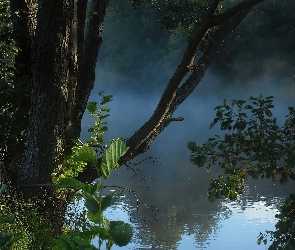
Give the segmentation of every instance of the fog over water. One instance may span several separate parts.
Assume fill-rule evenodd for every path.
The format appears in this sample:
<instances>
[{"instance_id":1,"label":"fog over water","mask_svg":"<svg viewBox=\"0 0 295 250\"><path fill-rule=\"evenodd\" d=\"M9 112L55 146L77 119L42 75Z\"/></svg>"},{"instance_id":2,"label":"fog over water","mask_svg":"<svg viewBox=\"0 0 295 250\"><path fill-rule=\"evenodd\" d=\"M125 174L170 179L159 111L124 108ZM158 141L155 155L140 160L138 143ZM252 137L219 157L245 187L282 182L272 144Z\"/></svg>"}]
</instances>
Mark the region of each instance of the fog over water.
<instances>
[{"instance_id":1,"label":"fog over water","mask_svg":"<svg viewBox=\"0 0 295 250\"><path fill-rule=\"evenodd\" d=\"M138 196L140 202L153 207L149 208L141 203L137 215L131 215L132 221L137 228L133 242L124 248L113 248L117 249L250 249L265 249L265 246L258 246L256 242L258 234L267 230L274 230L274 215L283 197L288 195L295 186L291 181L285 186L281 186L278 181L274 183L270 180L249 181L245 194L240 201L230 203L219 200L213 203L208 202L206 195L210 180L218 175L219 169L214 167L208 175L205 168L199 169L189 161L189 151L186 146L187 141L194 141L200 145L210 137L220 132L218 125L210 130L209 126L215 116L214 107L223 103L223 99L227 98L230 104L232 99L240 99L249 100L249 96L258 96L261 92L264 97L271 95L275 96L275 107L273 111L274 117L279 117L282 123L288 112L287 106L294 106L293 89L278 88L270 75L265 76L250 82L237 81L232 83L225 82L209 68L204 78L193 94L183 103L175 113L173 117L183 117L184 121L171 123L155 140L148 151L133 161L137 162L149 157L154 157L137 166L137 176L130 170L123 166L121 170L114 172L108 180L108 185L122 186L134 190ZM125 79L98 67L96 84L89 101L100 101L97 92L103 90L108 95L114 95L112 102L108 105L111 109L108 123L109 131L104 135L107 141L113 138L132 136L134 132L150 118L158 102L171 73L163 74L158 78L153 76L145 82L140 83L140 87L133 87ZM107 211L112 217L129 221L131 217L126 210L133 211L137 204L130 192L115 209ZM82 123L82 140L87 139L87 129L93 120L85 114ZM149 219L153 221L155 214L158 220L150 223ZM149 87L150 81L154 81L153 87ZM145 219L138 219L138 215ZM148 226L149 232L144 228ZM139 176L144 176L141 180Z\"/></svg>"}]
</instances>

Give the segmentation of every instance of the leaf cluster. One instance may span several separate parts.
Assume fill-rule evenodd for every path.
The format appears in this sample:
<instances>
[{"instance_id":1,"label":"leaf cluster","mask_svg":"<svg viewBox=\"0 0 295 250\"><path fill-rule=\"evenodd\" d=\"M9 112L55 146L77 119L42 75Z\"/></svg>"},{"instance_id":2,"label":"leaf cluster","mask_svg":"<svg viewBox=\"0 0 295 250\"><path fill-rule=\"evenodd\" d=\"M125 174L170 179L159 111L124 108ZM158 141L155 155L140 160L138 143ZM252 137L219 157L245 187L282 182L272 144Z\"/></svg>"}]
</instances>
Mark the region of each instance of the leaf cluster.
<instances>
[{"instance_id":1,"label":"leaf cluster","mask_svg":"<svg viewBox=\"0 0 295 250\"><path fill-rule=\"evenodd\" d=\"M16 167L19 166L24 148L25 129L28 119L28 107L27 102L29 99L27 80L18 78L16 82L15 76L17 73L15 66L15 59L19 51L19 49L13 36L14 31L13 26L12 14L10 10L10 1L6 0L0 1L0 18L1 22L0 29L0 93L1 97L0 102L0 114L1 118L0 123L0 158L2 167L4 173L12 170Z\"/></svg>"},{"instance_id":2,"label":"leaf cluster","mask_svg":"<svg viewBox=\"0 0 295 250\"><path fill-rule=\"evenodd\" d=\"M7 187L6 185L2 185L0 189L0 209L1 213L0 218L0 249L22 249L26 250L33 249L47 249L53 239L51 232L52 227L48 221L37 212L37 204L32 200L25 200L19 196L18 191Z\"/></svg>"},{"instance_id":3,"label":"leaf cluster","mask_svg":"<svg viewBox=\"0 0 295 250\"><path fill-rule=\"evenodd\" d=\"M293 107L289 107L289 113L283 126L279 127L277 123L277 118L272 117L272 109L274 108L272 95L265 98L261 95L258 97L250 97L251 104L247 104L244 100L233 100L230 106L225 99L223 104L216 107L216 117L210 125L210 129L219 122L221 130L227 131L222 139L219 135L208 139L202 146L198 146L193 142L188 142L188 148L192 152L191 161L199 167L206 166L208 172L211 167L217 165L224 170L224 174L211 181L208 193L209 200L213 201L217 198L224 196L233 200L244 191L244 181L249 177L256 179L265 177L274 179L279 175L281 184L286 184L289 178L295 179L293 170L295 163L295 156L294 154L295 144L294 140L295 136L295 111Z\"/></svg>"},{"instance_id":4,"label":"leaf cluster","mask_svg":"<svg viewBox=\"0 0 295 250\"><path fill-rule=\"evenodd\" d=\"M51 249L98 249L92 245L92 241L97 235L99 238L99 249L103 241L106 241L106 248L111 249L112 245L125 246L131 241L133 233L132 227L128 224L121 221L109 221L103 214L104 211L115 203L123 190L119 190L103 197L102 192L104 187L101 183L101 178L107 179L112 171L120 167L118 163L120 157L124 155L128 149L122 137L111 141L111 145L105 148L101 154L101 161L98 160L98 152L94 149L102 145L105 141L103 137L104 132L107 131L106 122L103 120L110 115L102 113L111 110L102 106L111 101L112 97L103 95L103 92L99 92L102 99L98 110L97 103L93 102L89 103L87 107L90 115L98 118L94 125L89 131L94 133L90 140L80 146L77 139L76 144L72 149L72 153L68 157L66 171L63 173L54 173L53 178L53 182L60 188L65 188L75 190L75 198L83 198L85 202L84 204L87 210L87 218L90 223L83 226L83 232L71 230L61 236L51 244ZM84 183L74 178L79 172L83 171L86 164L90 164L96 168L99 178L96 183L88 184Z\"/></svg>"}]
</instances>

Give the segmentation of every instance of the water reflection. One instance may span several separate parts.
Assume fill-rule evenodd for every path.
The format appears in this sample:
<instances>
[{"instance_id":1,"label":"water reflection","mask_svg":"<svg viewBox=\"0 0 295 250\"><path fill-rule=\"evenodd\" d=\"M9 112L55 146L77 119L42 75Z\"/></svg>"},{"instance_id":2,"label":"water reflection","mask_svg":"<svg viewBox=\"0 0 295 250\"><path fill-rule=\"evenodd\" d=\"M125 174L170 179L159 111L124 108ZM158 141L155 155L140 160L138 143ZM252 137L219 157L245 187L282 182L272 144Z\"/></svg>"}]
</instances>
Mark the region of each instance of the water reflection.
<instances>
[{"instance_id":1,"label":"water reflection","mask_svg":"<svg viewBox=\"0 0 295 250\"><path fill-rule=\"evenodd\" d=\"M256 198L249 195L244 196L237 201L233 202L226 201L216 202L205 207L200 202L193 202L179 206L174 205L168 208L164 211L159 211L158 220L150 223L133 217L131 221L136 229L134 240L126 248L118 248L114 247L114 249L219 249L258 249L266 249L266 246L258 246L256 242L258 234L267 230L274 230L274 225L276 222L274 215L278 212L277 207L284 200L280 197L264 197L261 199L257 196ZM126 199L114 208L108 210L106 214L109 218L130 221L130 211L136 209L130 205L131 200ZM144 211L140 211L141 216Z\"/></svg>"},{"instance_id":2,"label":"water reflection","mask_svg":"<svg viewBox=\"0 0 295 250\"><path fill-rule=\"evenodd\" d=\"M209 125L215 115L214 107L220 103L220 99L209 97L206 89L206 99L200 93L188 100L185 106L180 107L176 116L184 116L185 120L180 123L171 124L153 143L151 149L137 161L150 157L161 157L157 164L151 161L138 165L135 177L133 171L124 167L119 171L112 174L106 184L126 187L134 191L137 195L140 203L137 210L137 201L132 193L127 193L125 198L114 208L108 211L108 215L113 219L118 219L132 222L136 229L133 241L127 246L123 248L116 247L112 249L212 249L229 250L267 249L265 245L257 245L257 236L266 230L274 230L276 221L274 216L283 199L295 188L295 182L284 186L269 180L251 180L247 185L245 194L238 200L234 202L219 200L213 203L209 203L206 195L210 180L217 176L219 169L212 169L210 174L206 173L205 169L199 169L189 162L189 153L185 144L193 139L201 144L204 140L218 132L213 129L209 131ZM122 91L115 94L115 100L111 104L111 115L109 121L109 130L113 133L107 139L116 138L120 136L128 137L148 118L159 96L151 95L131 95ZM276 112L281 112L285 103L278 103ZM89 119L84 118L84 124L90 124ZM248 99L249 93L243 92ZM82 137L87 135L84 130Z\"/></svg>"}]
</instances>

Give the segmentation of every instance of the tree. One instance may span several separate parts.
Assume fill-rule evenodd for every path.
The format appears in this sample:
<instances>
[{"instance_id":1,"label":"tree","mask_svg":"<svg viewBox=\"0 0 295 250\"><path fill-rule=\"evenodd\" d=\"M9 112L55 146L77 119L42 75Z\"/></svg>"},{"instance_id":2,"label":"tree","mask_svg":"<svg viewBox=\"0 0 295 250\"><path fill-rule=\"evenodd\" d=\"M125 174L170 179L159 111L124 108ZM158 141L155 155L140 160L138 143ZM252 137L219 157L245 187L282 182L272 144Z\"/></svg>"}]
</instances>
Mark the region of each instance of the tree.
<instances>
[{"instance_id":1,"label":"tree","mask_svg":"<svg viewBox=\"0 0 295 250\"><path fill-rule=\"evenodd\" d=\"M102 41L102 34L104 19L110 0L74 1L68 0L36 1L10 0L10 8L13 25L13 37L19 49L18 53L13 57L15 68L13 79L14 84L17 88L23 81L29 91L29 97L22 100L27 104L30 97L29 110L23 114L28 117L26 131L25 148L20 167L14 169L13 179L7 175L11 170L2 171L3 178L12 181L13 185L32 190L43 184L51 183L51 174L58 165L66 164L66 157L73 145L71 138L78 138L81 128L81 119L87 104L88 97L94 85L96 61ZM177 24L179 20L183 20L181 27L189 33L189 40L182 59L169 81L158 105L150 119L127 140L128 152L118 161L121 165L147 150L154 139L172 122L183 118L172 118L174 112L181 103L190 95L200 82L218 49L227 35L236 28L252 9L256 5L264 0L245 0L236 4L228 3L228 8L222 9L222 0L213 0L208 2L204 1L151 1L151 6L164 9L163 21L168 28ZM95 171L89 167L87 177L95 178ZM135 7L141 1L130 1ZM47 209L55 206L46 204ZM189 8L188 16L184 15ZM63 223L61 219L59 226Z\"/></svg>"}]
</instances>

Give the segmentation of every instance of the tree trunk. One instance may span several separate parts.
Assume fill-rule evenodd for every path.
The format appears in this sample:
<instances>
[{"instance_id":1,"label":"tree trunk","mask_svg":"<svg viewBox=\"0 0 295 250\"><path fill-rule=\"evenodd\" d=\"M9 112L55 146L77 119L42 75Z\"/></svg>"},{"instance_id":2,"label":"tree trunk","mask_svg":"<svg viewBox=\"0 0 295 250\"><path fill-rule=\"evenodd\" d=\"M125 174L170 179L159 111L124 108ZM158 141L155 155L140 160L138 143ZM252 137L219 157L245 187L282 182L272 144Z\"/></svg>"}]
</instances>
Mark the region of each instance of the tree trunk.
<instances>
[{"instance_id":1,"label":"tree trunk","mask_svg":"<svg viewBox=\"0 0 295 250\"><path fill-rule=\"evenodd\" d=\"M82 116L87 105L87 101L94 84L94 72L98 53L102 40L102 26L108 0L101 1L97 0L91 1L89 14L96 12L91 18L86 20L87 1L73 0L39 2L34 39L31 52L32 56L31 70L32 74L31 89L30 119L27 131L26 147L23 164L19 174L19 182L23 184L38 184L51 182L51 174L55 167L65 162L65 157L72 145L71 139L79 137L80 133Z\"/></svg>"},{"instance_id":2,"label":"tree trunk","mask_svg":"<svg viewBox=\"0 0 295 250\"><path fill-rule=\"evenodd\" d=\"M17 177L13 176L12 184L20 187L19 191L23 194L25 198L34 197L40 200L38 207L39 212L47 217L53 226L55 236L61 233L61 229L64 221L64 215L67 205L67 200L61 200L51 187L45 185L51 182L51 174L58 165L64 163L66 155L72 147L72 139L79 137L81 128L81 119L87 104L88 98L93 87L95 78L95 68L98 54L102 41L102 25L109 0L93 0L87 5L87 0L61 0L39 1L34 5L35 1L11 0L11 10L20 13L14 24L17 29L21 30L21 33L15 32L15 38L20 48L20 52L16 59L16 66L18 67L19 77L26 75L31 84L29 119L27 130L26 148L24 154L23 163L18 172ZM91 18L86 17L87 12Z\"/></svg>"}]
</instances>

